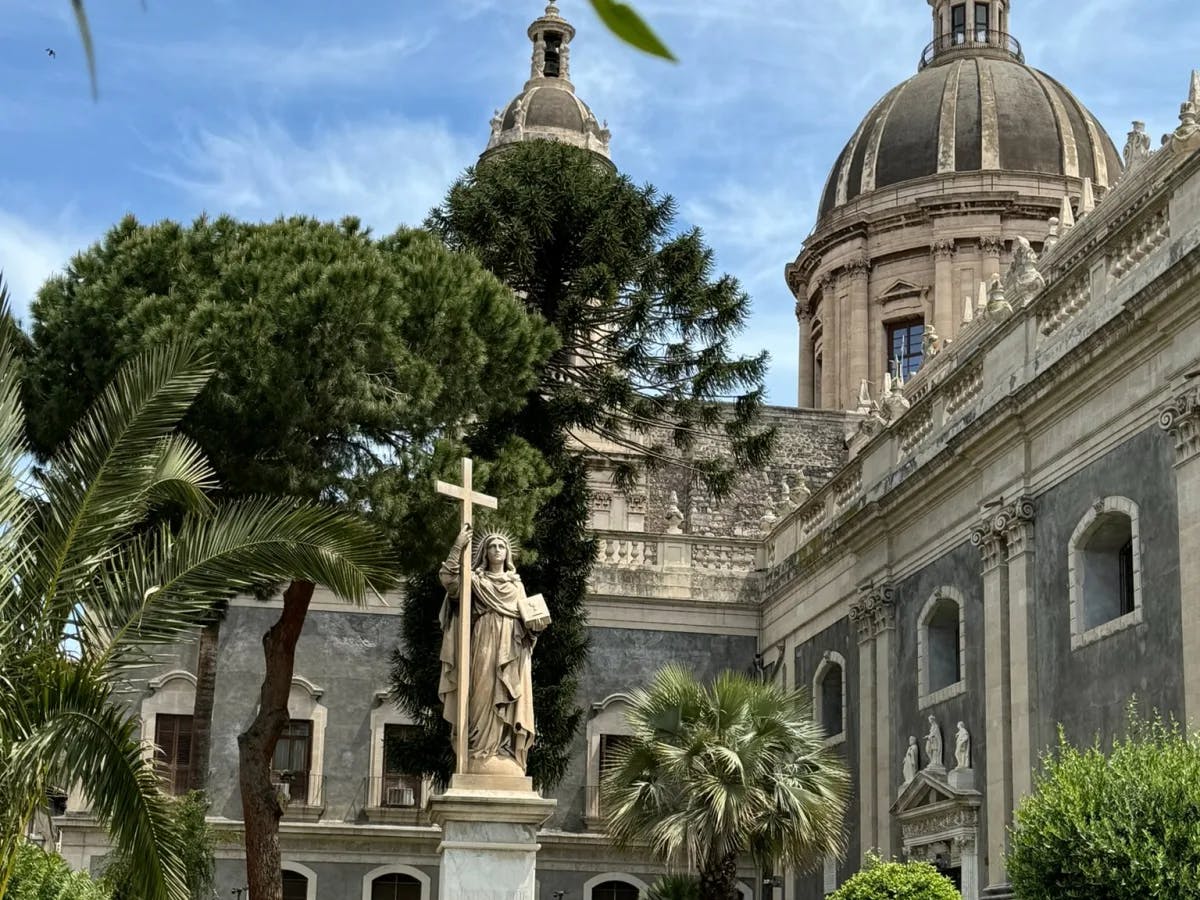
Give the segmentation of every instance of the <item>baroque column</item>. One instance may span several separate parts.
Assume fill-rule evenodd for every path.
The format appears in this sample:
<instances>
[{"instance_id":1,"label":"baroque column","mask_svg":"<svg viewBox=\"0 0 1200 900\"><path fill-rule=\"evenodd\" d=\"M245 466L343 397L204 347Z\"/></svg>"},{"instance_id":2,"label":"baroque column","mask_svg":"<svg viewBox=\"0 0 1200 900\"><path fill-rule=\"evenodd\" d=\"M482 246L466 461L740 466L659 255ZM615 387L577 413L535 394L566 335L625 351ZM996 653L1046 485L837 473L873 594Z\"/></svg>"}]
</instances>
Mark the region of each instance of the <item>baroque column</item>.
<instances>
[{"instance_id":1,"label":"baroque column","mask_svg":"<svg viewBox=\"0 0 1200 900\"><path fill-rule=\"evenodd\" d=\"M987 752L985 789L987 830L988 886L999 886L1006 882L1004 859L1006 840L1005 830L1011 808L1009 789L1010 753L1010 727L1008 705L1008 672L1005 659L1005 634L1007 622L1007 566L1005 533L1007 521L1002 511L988 517L971 531L971 542L980 549L982 566L984 625L985 735Z\"/></svg>"},{"instance_id":2,"label":"baroque column","mask_svg":"<svg viewBox=\"0 0 1200 900\"><path fill-rule=\"evenodd\" d=\"M814 347L812 335L812 314L807 302L797 299L795 309L799 331L799 362L798 407L812 407L817 405L814 394L815 382L815 368Z\"/></svg>"},{"instance_id":3,"label":"baroque column","mask_svg":"<svg viewBox=\"0 0 1200 900\"><path fill-rule=\"evenodd\" d=\"M1179 528L1179 573L1182 596L1186 599L1181 605L1183 648L1184 715L1193 728L1200 722L1200 605L1191 599L1200 586L1200 516L1200 383L1194 380L1160 410L1159 425L1174 439L1178 522Z\"/></svg>"},{"instance_id":4,"label":"baroque column","mask_svg":"<svg viewBox=\"0 0 1200 900\"><path fill-rule=\"evenodd\" d=\"M826 273L819 281L821 300L820 305L822 329L822 369L820 407L827 409L838 408L839 389L838 368L840 354L838 348L837 296L836 279L833 275Z\"/></svg>"},{"instance_id":5,"label":"baroque column","mask_svg":"<svg viewBox=\"0 0 1200 900\"><path fill-rule=\"evenodd\" d=\"M1032 789L1035 696L1034 667L1036 663L1036 577L1034 535L1035 506L1032 498L1026 496L1005 507L1002 513L1008 565L1008 663L1010 698L1009 704L1011 735L1011 796L1010 813Z\"/></svg>"},{"instance_id":6,"label":"baroque column","mask_svg":"<svg viewBox=\"0 0 1200 900\"><path fill-rule=\"evenodd\" d=\"M864 252L849 262L845 268L848 285L849 310L848 349L848 388L857 395L862 380L870 378L868 350L869 340L869 294L868 289L871 264L869 255Z\"/></svg>"},{"instance_id":7,"label":"baroque column","mask_svg":"<svg viewBox=\"0 0 1200 900\"><path fill-rule=\"evenodd\" d=\"M851 604L850 615L857 628L859 643L859 757L858 761L861 852L864 858L869 849L878 848L886 858L891 855L891 756L891 647L894 628L894 591L891 585L868 585L860 586L857 600Z\"/></svg>"},{"instance_id":8,"label":"baroque column","mask_svg":"<svg viewBox=\"0 0 1200 900\"><path fill-rule=\"evenodd\" d=\"M985 282L990 283L992 276L1005 274L1001 269L1001 257L1004 247L1004 240L1001 235L984 236L980 240L981 264L983 268L980 279Z\"/></svg>"},{"instance_id":9,"label":"baroque column","mask_svg":"<svg viewBox=\"0 0 1200 900\"><path fill-rule=\"evenodd\" d=\"M930 249L935 261L935 273L933 315L933 324L939 337L943 342L953 338L956 322L953 265L955 246L954 240L936 240Z\"/></svg>"}]
</instances>

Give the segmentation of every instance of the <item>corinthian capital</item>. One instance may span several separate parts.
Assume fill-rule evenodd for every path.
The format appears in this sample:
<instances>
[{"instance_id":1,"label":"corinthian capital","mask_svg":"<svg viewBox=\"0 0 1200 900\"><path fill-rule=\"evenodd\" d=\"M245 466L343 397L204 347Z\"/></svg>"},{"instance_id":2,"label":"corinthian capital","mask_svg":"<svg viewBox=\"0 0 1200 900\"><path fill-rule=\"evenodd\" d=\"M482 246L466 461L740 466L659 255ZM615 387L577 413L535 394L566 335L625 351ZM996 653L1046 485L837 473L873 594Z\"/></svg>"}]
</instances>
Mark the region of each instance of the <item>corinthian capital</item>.
<instances>
[{"instance_id":1,"label":"corinthian capital","mask_svg":"<svg viewBox=\"0 0 1200 900\"><path fill-rule=\"evenodd\" d=\"M872 267L870 255L864 252L853 257L844 265L844 271L848 277L856 277L868 275Z\"/></svg>"},{"instance_id":2,"label":"corinthian capital","mask_svg":"<svg viewBox=\"0 0 1200 900\"><path fill-rule=\"evenodd\" d=\"M1172 436L1175 444L1177 467L1200 455L1200 386L1190 386L1175 396L1170 402L1160 409L1159 425Z\"/></svg>"},{"instance_id":3,"label":"corinthian capital","mask_svg":"<svg viewBox=\"0 0 1200 900\"><path fill-rule=\"evenodd\" d=\"M985 255L998 255L1002 253L1004 248L1005 243L1003 237L996 235L985 236L980 238L980 250Z\"/></svg>"},{"instance_id":4,"label":"corinthian capital","mask_svg":"<svg viewBox=\"0 0 1200 900\"><path fill-rule=\"evenodd\" d=\"M931 253L936 259L943 260L953 259L956 245L954 240L950 239L942 239L934 242L931 246Z\"/></svg>"}]
</instances>

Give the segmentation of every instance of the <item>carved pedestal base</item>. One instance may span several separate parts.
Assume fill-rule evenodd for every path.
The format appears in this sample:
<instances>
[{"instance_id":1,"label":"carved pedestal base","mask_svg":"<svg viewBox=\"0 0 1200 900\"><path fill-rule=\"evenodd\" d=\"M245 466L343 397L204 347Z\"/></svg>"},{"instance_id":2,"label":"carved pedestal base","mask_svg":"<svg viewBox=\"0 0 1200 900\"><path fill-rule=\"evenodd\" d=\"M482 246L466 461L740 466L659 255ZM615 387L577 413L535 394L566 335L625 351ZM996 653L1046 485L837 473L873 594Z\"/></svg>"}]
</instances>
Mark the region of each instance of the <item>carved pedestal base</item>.
<instances>
[{"instance_id":1,"label":"carved pedestal base","mask_svg":"<svg viewBox=\"0 0 1200 900\"><path fill-rule=\"evenodd\" d=\"M960 791L970 790L974 790L975 786L975 774L972 768L958 767L949 771L947 775L947 781L950 787Z\"/></svg>"},{"instance_id":2,"label":"carved pedestal base","mask_svg":"<svg viewBox=\"0 0 1200 900\"><path fill-rule=\"evenodd\" d=\"M533 793L531 780L525 776L471 774L453 776L449 790L430 800L430 817L441 828L439 900L536 900L535 882L538 829L552 814L557 802Z\"/></svg>"}]
</instances>

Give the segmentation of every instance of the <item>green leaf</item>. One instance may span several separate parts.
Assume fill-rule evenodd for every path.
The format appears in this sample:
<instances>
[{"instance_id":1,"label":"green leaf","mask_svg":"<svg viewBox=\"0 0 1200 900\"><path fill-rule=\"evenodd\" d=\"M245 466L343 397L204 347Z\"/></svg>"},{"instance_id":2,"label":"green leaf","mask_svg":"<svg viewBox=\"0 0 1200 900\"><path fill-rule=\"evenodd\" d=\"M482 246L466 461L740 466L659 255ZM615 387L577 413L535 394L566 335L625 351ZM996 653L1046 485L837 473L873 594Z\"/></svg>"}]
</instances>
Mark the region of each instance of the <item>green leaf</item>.
<instances>
[{"instance_id":1,"label":"green leaf","mask_svg":"<svg viewBox=\"0 0 1200 900\"><path fill-rule=\"evenodd\" d=\"M617 0L591 0L591 4L602 21L614 34L639 50L675 62L676 58L649 26L632 7Z\"/></svg>"}]
</instances>

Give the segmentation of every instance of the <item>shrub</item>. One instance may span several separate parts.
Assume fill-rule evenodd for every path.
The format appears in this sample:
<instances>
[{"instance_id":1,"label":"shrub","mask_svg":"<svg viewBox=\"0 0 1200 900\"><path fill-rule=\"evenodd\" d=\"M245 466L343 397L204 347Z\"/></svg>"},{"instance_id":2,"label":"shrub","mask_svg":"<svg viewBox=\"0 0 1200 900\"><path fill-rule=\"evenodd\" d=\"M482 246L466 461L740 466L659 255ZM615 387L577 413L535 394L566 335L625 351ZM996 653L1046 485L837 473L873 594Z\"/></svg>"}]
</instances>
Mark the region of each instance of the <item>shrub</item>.
<instances>
[{"instance_id":1,"label":"shrub","mask_svg":"<svg viewBox=\"0 0 1200 900\"><path fill-rule=\"evenodd\" d=\"M13 876L4 895L7 900L43 900L48 897L57 900L110 900L109 892L101 885L82 872L72 871L65 861L56 854L49 853L34 844L27 843L19 847Z\"/></svg>"},{"instance_id":2,"label":"shrub","mask_svg":"<svg viewBox=\"0 0 1200 900\"><path fill-rule=\"evenodd\" d=\"M923 862L885 862L877 857L869 856L865 867L849 879L830 896L829 900L962 900L961 895L950 880L938 872L933 866Z\"/></svg>"},{"instance_id":3,"label":"shrub","mask_svg":"<svg viewBox=\"0 0 1200 900\"><path fill-rule=\"evenodd\" d=\"M1175 722L1167 724L1157 717L1143 721L1131 709L1126 737L1114 741L1107 755L1097 741L1082 751L1068 744L1060 730L1058 747L1046 756L1033 793L1016 812L1007 872L1020 900L1142 900L1153 897L1176 898L1200 896L1200 737L1186 735Z\"/></svg>"}]
</instances>

